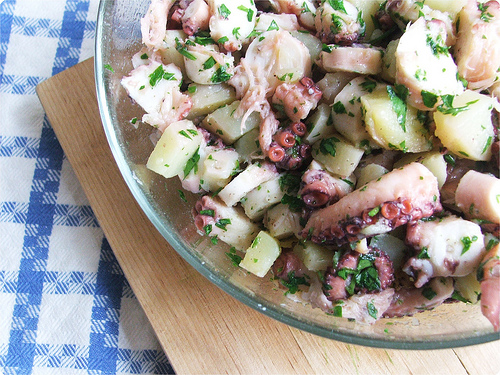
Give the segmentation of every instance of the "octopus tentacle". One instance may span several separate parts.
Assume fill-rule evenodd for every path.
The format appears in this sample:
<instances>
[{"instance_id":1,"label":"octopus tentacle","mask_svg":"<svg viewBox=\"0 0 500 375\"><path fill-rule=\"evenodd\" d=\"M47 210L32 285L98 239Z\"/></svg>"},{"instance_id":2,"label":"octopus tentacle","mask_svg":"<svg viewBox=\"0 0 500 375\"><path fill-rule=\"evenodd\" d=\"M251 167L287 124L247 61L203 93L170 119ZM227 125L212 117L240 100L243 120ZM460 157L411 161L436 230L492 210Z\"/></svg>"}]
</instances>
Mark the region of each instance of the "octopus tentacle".
<instances>
[{"instance_id":1,"label":"octopus tentacle","mask_svg":"<svg viewBox=\"0 0 500 375\"><path fill-rule=\"evenodd\" d=\"M413 163L395 170L343 197L337 202L313 213L301 234L305 239L310 237L313 242L338 246L386 232L407 223L431 216L442 209L439 199L439 191L436 177L425 167L418 163ZM355 236L353 233L353 225L360 227ZM348 226L351 233L347 231Z\"/></svg>"},{"instance_id":2,"label":"octopus tentacle","mask_svg":"<svg viewBox=\"0 0 500 375\"><path fill-rule=\"evenodd\" d=\"M365 254L361 254L355 251L350 251L344 254L340 259L337 265L328 268L325 273L324 278L323 290L328 300L333 301L346 298L355 293L376 293L386 289L394 282L394 270L392 262L386 253L373 247L369 247L369 251ZM368 266L366 263L367 259L369 262Z\"/></svg>"}]
</instances>

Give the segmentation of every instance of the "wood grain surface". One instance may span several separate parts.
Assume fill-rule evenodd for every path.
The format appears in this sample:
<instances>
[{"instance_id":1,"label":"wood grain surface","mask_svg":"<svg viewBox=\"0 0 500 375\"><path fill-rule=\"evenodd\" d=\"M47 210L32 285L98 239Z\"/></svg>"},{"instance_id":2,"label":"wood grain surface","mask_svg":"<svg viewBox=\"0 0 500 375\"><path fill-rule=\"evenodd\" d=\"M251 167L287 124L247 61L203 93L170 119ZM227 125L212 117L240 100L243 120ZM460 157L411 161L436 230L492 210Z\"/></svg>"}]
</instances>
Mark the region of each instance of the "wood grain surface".
<instances>
[{"instance_id":1,"label":"wood grain surface","mask_svg":"<svg viewBox=\"0 0 500 375\"><path fill-rule=\"evenodd\" d=\"M377 349L347 344L319 337L287 326L251 309L220 290L201 275L177 254L151 224L130 193L114 161L103 131L96 101L93 73L93 59L77 65L41 83L37 88L37 92L60 142L88 198L98 220L125 274L147 315L177 374L409 374L498 374L500 370L500 341L464 348L427 351L406 351Z\"/></svg>"}]
</instances>

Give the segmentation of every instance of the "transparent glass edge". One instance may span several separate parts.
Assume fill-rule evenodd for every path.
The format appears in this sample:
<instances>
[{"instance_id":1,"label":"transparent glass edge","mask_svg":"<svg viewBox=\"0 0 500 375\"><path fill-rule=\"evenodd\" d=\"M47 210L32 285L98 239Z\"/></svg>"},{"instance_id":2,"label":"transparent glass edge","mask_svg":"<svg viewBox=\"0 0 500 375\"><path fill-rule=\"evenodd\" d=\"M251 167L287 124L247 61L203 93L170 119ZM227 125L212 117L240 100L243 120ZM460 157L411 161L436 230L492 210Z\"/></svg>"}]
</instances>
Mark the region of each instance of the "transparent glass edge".
<instances>
[{"instance_id":1,"label":"transparent glass edge","mask_svg":"<svg viewBox=\"0 0 500 375\"><path fill-rule=\"evenodd\" d=\"M102 27L106 4L106 0L100 0L96 25L94 73L99 110L107 140L118 167L129 189L143 211L155 227L179 255L208 280L230 296L234 298L260 313L280 322L315 335L349 344L359 345L376 348L388 349L421 350L448 349L476 345L499 340L500 334L494 332L479 336L438 341L402 340L396 341L352 336L298 320L291 315L267 305L265 300L258 301L226 280L220 278L202 264L199 258L184 250L184 244L176 239L159 219L148 213L153 212L153 208L142 196L142 192L134 178L120 149L119 142L116 136L110 129L111 120L106 106L107 102L104 84L102 53L101 47L98 41L102 39Z\"/></svg>"}]
</instances>

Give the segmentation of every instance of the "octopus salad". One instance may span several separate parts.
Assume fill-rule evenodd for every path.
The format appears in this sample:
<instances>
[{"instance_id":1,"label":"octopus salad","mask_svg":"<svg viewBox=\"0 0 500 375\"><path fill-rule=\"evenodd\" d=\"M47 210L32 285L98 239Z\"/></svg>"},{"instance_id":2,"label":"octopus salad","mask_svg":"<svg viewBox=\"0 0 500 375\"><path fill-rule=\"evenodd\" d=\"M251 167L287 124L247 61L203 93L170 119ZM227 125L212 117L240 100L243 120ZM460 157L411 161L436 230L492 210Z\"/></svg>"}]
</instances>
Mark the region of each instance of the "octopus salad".
<instances>
[{"instance_id":1,"label":"octopus salad","mask_svg":"<svg viewBox=\"0 0 500 375\"><path fill-rule=\"evenodd\" d=\"M132 57L133 69L121 82L131 99L145 110L141 120L130 120L157 128L147 168L167 178L179 177L184 189L199 196L192 217L200 234L228 244L227 256L237 266L257 276L276 279L284 293L332 315L371 324L381 318L409 316L452 301L478 304L496 332L500 327L500 181L499 177L500 1L463 0L268 0L152 0L141 22L143 48Z\"/></svg>"}]
</instances>

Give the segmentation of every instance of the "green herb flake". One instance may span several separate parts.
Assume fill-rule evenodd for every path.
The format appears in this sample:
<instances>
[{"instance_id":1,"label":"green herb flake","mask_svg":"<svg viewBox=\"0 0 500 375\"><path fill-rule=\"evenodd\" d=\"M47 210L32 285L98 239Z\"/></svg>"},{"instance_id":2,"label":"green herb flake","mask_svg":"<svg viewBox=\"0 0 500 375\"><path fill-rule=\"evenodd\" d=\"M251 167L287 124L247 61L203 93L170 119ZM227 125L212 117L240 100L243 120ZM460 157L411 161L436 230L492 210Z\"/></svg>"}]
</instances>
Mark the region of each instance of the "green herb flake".
<instances>
[{"instance_id":1,"label":"green herb flake","mask_svg":"<svg viewBox=\"0 0 500 375\"><path fill-rule=\"evenodd\" d=\"M336 156L336 143L338 143L341 141L337 138L335 137L331 137L326 139L321 140L319 148L319 150L322 154L326 155L330 155L334 157Z\"/></svg>"},{"instance_id":2,"label":"green herb flake","mask_svg":"<svg viewBox=\"0 0 500 375\"><path fill-rule=\"evenodd\" d=\"M110 64L106 64L105 63L104 68L113 73L115 72L113 68Z\"/></svg>"},{"instance_id":3,"label":"green herb flake","mask_svg":"<svg viewBox=\"0 0 500 375\"><path fill-rule=\"evenodd\" d=\"M212 231L212 225L210 224L208 224L203 227L203 230L206 235L210 235L210 234Z\"/></svg>"},{"instance_id":4,"label":"green herb flake","mask_svg":"<svg viewBox=\"0 0 500 375\"><path fill-rule=\"evenodd\" d=\"M216 63L216 61L213 56L210 56L203 64L203 68L206 70L212 68Z\"/></svg>"},{"instance_id":5,"label":"green herb flake","mask_svg":"<svg viewBox=\"0 0 500 375\"><path fill-rule=\"evenodd\" d=\"M360 84L363 90L369 93L372 93L376 87L377 86L377 82L373 80L367 78L365 81Z\"/></svg>"},{"instance_id":6,"label":"green herb flake","mask_svg":"<svg viewBox=\"0 0 500 375\"><path fill-rule=\"evenodd\" d=\"M299 286L302 285L308 286L310 285L306 278L308 276L304 276L300 277L295 276L295 271L290 271L287 276L287 279L280 279L280 281L284 286L288 288L287 292L285 292L285 295L290 294L295 294L298 290L299 292Z\"/></svg>"},{"instance_id":7,"label":"green herb flake","mask_svg":"<svg viewBox=\"0 0 500 375\"><path fill-rule=\"evenodd\" d=\"M237 267L239 266L242 260L242 257L236 254L235 248L233 247L231 247L230 251L225 253L226 256L230 259L232 264Z\"/></svg>"},{"instance_id":8,"label":"green herb flake","mask_svg":"<svg viewBox=\"0 0 500 375\"><path fill-rule=\"evenodd\" d=\"M185 130L180 130L178 133L183 136L191 140L192 140L191 136L188 134L187 133Z\"/></svg>"},{"instance_id":9,"label":"green herb flake","mask_svg":"<svg viewBox=\"0 0 500 375\"><path fill-rule=\"evenodd\" d=\"M248 22L252 22L253 17L254 13L254 10L246 7L242 5L241 5L236 8L247 13L247 18Z\"/></svg>"},{"instance_id":10,"label":"green herb flake","mask_svg":"<svg viewBox=\"0 0 500 375\"><path fill-rule=\"evenodd\" d=\"M229 41L229 38L226 36L222 36L224 37L221 37L218 41L219 44L223 44Z\"/></svg>"},{"instance_id":11,"label":"green herb flake","mask_svg":"<svg viewBox=\"0 0 500 375\"><path fill-rule=\"evenodd\" d=\"M215 215L215 213L213 209L204 209L206 210L202 210L198 213L201 215L209 216L214 217Z\"/></svg>"},{"instance_id":12,"label":"green herb flake","mask_svg":"<svg viewBox=\"0 0 500 375\"><path fill-rule=\"evenodd\" d=\"M380 206L378 206L374 208L369 211L368 214L371 217L373 217L377 215L380 211Z\"/></svg>"},{"instance_id":13,"label":"green herb flake","mask_svg":"<svg viewBox=\"0 0 500 375\"><path fill-rule=\"evenodd\" d=\"M422 90L421 93L422 99L425 106L429 108L434 108L434 107L438 100L438 95L435 94L431 92L424 90Z\"/></svg>"},{"instance_id":14,"label":"green herb flake","mask_svg":"<svg viewBox=\"0 0 500 375\"><path fill-rule=\"evenodd\" d=\"M256 248L259 244L261 240L261 237L258 236L252 241L251 248Z\"/></svg>"},{"instance_id":15,"label":"green herb flake","mask_svg":"<svg viewBox=\"0 0 500 375\"><path fill-rule=\"evenodd\" d=\"M239 39L241 35L240 34L240 27L236 27L234 28L233 28L232 32L233 36L237 39Z\"/></svg>"},{"instance_id":16,"label":"green herb flake","mask_svg":"<svg viewBox=\"0 0 500 375\"><path fill-rule=\"evenodd\" d=\"M178 188L178 192L181 200L187 203L187 201L184 191L183 191L179 189Z\"/></svg>"},{"instance_id":17,"label":"green herb flake","mask_svg":"<svg viewBox=\"0 0 500 375\"><path fill-rule=\"evenodd\" d=\"M196 56L195 56L188 51L187 50L186 46L182 45L178 38L175 38L176 46L176 50L182 55L190 60L192 60L193 61L197 59Z\"/></svg>"},{"instance_id":18,"label":"green herb flake","mask_svg":"<svg viewBox=\"0 0 500 375\"><path fill-rule=\"evenodd\" d=\"M195 85L191 85L189 86L187 91L192 94L196 92L197 90L197 86Z\"/></svg>"},{"instance_id":19,"label":"green herb flake","mask_svg":"<svg viewBox=\"0 0 500 375\"><path fill-rule=\"evenodd\" d=\"M463 247L461 254L462 255L464 255L470 248L473 242L477 241L478 239L478 237L477 236L473 236L472 238L468 236L465 236L461 238L461 240Z\"/></svg>"},{"instance_id":20,"label":"green herb flake","mask_svg":"<svg viewBox=\"0 0 500 375\"><path fill-rule=\"evenodd\" d=\"M275 20L272 20L269 27L268 27L267 31L278 30L279 30L279 27Z\"/></svg>"},{"instance_id":21,"label":"green herb flake","mask_svg":"<svg viewBox=\"0 0 500 375\"><path fill-rule=\"evenodd\" d=\"M338 101L334 103L332 107L333 109L336 114L345 114L347 113L346 109L344 105L341 101Z\"/></svg>"},{"instance_id":22,"label":"green herb flake","mask_svg":"<svg viewBox=\"0 0 500 375\"><path fill-rule=\"evenodd\" d=\"M377 319L377 317L378 311L373 303L373 301L371 301L366 304L367 309L368 313L372 318Z\"/></svg>"},{"instance_id":23,"label":"green herb flake","mask_svg":"<svg viewBox=\"0 0 500 375\"><path fill-rule=\"evenodd\" d=\"M430 259L430 257L428 253L428 248L423 246L420 252L417 256L417 259Z\"/></svg>"},{"instance_id":24,"label":"green herb flake","mask_svg":"<svg viewBox=\"0 0 500 375\"><path fill-rule=\"evenodd\" d=\"M227 7L225 4L221 4L221 6L219 8L219 13L224 19L228 19L228 18L231 13L231 12Z\"/></svg>"},{"instance_id":25,"label":"green herb flake","mask_svg":"<svg viewBox=\"0 0 500 375\"><path fill-rule=\"evenodd\" d=\"M198 147L194 154L187 162L183 170L185 178L189 175L189 174L193 169L194 174L196 174L198 170L198 163L200 159L199 148L200 147Z\"/></svg>"},{"instance_id":26,"label":"green herb flake","mask_svg":"<svg viewBox=\"0 0 500 375\"><path fill-rule=\"evenodd\" d=\"M231 224L231 220L227 218L225 219L219 219L215 224L217 227L225 231L227 231L227 230L226 226L230 224Z\"/></svg>"},{"instance_id":27,"label":"green herb flake","mask_svg":"<svg viewBox=\"0 0 500 375\"><path fill-rule=\"evenodd\" d=\"M220 83L228 81L232 76L231 74L226 71L226 67L224 66L220 66L212 76L211 78L211 82L214 83Z\"/></svg>"},{"instance_id":28,"label":"green herb flake","mask_svg":"<svg viewBox=\"0 0 500 375\"><path fill-rule=\"evenodd\" d=\"M427 287L422 290L422 294L427 300L431 300L437 296L437 294L431 287Z\"/></svg>"},{"instance_id":29,"label":"green herb flake","mask_svg":"<svg viewBox=\"0 0 500 375\"><path fill-rule=\"evenodd\" d=\"M406 132L406 124L407 110L407 106L403 99L397 94L395 89L391 86L387 86L387 92L391 101L393 111L396 113L398 123L401 127L404 132Z\"/></svg>"},{"instance_id":30,"label":"green herb flake","mask_svg":"<svg viewBox=\"0 0 500 375\"><path fill-rule=\"evenodd\" d=\"M333 309L333 316L338 317L342 317L342 306L340 305L336 305Z\"/></svg>"},{"instance_id":31,"label":"green herb flake","mask_svg":"<svg viewBox=\"0 0 500 375\"><path fill-rule=\"evenodd\" d=\"M144 60L148 59L149 57L147 53L145 53L141 55L140 58Z\"/></svg>"},{"instance_id":32,"label":"green herb flake","mask_svg":"<svg viewBox=\"0 0 500 375\"><path fill-rule=\"evenodd\" d=\"M328 3L334 10L342 12L346 14L347 14L347 12L345 8L343 0L328 0Z\"/></svg>"}]
</instances>

